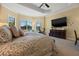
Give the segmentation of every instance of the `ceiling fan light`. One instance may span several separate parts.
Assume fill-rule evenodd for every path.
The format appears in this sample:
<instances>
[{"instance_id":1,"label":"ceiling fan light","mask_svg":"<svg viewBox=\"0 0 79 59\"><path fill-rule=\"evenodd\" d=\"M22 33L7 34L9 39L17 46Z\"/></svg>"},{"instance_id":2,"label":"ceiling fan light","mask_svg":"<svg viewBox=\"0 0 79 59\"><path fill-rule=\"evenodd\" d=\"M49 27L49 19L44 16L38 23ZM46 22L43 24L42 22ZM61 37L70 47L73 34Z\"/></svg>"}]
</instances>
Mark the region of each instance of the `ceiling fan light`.
<instances>
[{"instance_id":1,"label":"ceiling fan light","mask_svg":"<svg viewBox=\"0 0 79 59\"><path fill-rule=\"evenodd\" d=\"M46 3L42 3L39 8L40 8L44 5L49 8L50 6Z\"/></svg>"}]
</instances>

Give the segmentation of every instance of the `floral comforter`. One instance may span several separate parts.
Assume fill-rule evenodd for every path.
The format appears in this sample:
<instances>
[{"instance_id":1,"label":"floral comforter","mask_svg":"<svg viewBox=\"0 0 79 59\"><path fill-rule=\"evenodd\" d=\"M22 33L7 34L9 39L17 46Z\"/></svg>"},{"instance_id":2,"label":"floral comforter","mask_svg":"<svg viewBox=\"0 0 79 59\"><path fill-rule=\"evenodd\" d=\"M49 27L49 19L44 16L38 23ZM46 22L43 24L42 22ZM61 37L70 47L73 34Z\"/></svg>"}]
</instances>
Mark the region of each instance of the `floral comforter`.
<instances>
[{"instance_id":1,"label":"floral comforter","mask_svg":"<svg viewBox=\"0 0 79 59\"><path fill-rule=\"evenodd\" d=\"M56 51L54 41L51 37L45 35L33 33L29 33L24 36L16 39L15 39L11 42L6 43L2 44L0 44L0 55L1 55L4 56L2 55L7 56L38 56L51 55L56 55Z\"/></svg>"}]
</instances>

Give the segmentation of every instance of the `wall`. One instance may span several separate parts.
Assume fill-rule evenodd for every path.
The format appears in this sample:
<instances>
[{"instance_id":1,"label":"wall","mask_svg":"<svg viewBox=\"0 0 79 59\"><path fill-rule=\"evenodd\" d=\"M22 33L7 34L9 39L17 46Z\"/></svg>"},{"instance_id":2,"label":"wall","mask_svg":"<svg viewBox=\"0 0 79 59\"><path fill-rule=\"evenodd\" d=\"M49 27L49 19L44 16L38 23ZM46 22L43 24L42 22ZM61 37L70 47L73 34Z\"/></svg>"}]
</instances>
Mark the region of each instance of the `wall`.
<instances>
[{"instance_id":1,"label":"wall","mask_svg":"<svg viewBox=\"0 0 79 59\"><path fill-rule=\"evenodd\" d=\"M35 30L35 25L36 27L35 22L38 20L36 19L40 19L42 23L42 27L43 29L45 24L45 29L47 34L48 34L50 29L51 29L51 20L57 18L64 17L62 16L67 16L68 20L67 21L67 25L68 25L66 29L67 31L67 39L75 40L75 38L74 34L73 29L77 29L76 30L79 37L79 7L74 9L69 10L55 15L50 15L45 17L46 20L44 20L44 17L33 17L24 15L14 12L11 11L4 7L0 5L0 22L1 24L0 25L4 25L5 23L7 25L8 20L8 16L14 16L16 20L16 26L19 27L20 18L21 19L31 19L32 21L32 28L33 26L32 30ZM2 24L2 23L3 23L4 24Z\"/></svg>"},{"instance_id":2,"label":"wall","mask_svg":"<svg viewBox=\"0 0 79 59\"><path fill-rule=\"evenodd\" d=\"M27 20L31 20L32 22L32 30L37 30L35 29L36 25L36 21L39 20L41 21L42 28L44 28L44 17L31 17L19 14L19 17L18 17L20 21L22 19ZM17 22L21 23L19 21Z\"/></svg>"},{"instance_id":3,"label":"wall","mask_svg":"<svg viewBox=\"0 0 79 59\"><path fill-rule=\"evenodd\" d=\"M14 12L13 12L1 5L0 6L0 22L1 24L0 25L8 25L8 16L12 16L15 17L16 27L21 27L19 26L20 22L20 19L27 19L25 20L29 19L32 20L32 30L36 30L35 27L36 25L35 24L36 20L40 19L42 23L42 29L44 26L44 17L33 17L24 15Z\"/></svg>"},{"instance_id":4,"label":"wall","mask_svg":"<svg viewBox=\"0 0 79 59\"><path fill-rule=\"evenodd\" d=\"M46 27L46 32L48 35L50 28L51 30L51 20L57 18L64 17L65 15L68 19L67 20L67 24L68 26L66 28L67 32L66 37L67 35L67 39L75 40L74 31L73 32L74 28L77 32L77 33L79 37L79 7L74 9L73 9L60 13L55 15L51 15L46 17L46 22L45 27L46 25L45 29Z\"/></svg>"},{"instance_id":5,"label":"wall","mask_svg":"<svg viewBox=\"0 0 79 59\"><path fill-rule=\"evenodd\" d=\"M8 20L8 16L12 16L16 18L14 19L18 19L18 17L17 13L15 13L9 10L2 6L1 5L0 12L1 12L0 15L0 22L2 23L6 23L7 25ZM17 24L16 25L17 27Z\"/></svg>"}]
</instances>

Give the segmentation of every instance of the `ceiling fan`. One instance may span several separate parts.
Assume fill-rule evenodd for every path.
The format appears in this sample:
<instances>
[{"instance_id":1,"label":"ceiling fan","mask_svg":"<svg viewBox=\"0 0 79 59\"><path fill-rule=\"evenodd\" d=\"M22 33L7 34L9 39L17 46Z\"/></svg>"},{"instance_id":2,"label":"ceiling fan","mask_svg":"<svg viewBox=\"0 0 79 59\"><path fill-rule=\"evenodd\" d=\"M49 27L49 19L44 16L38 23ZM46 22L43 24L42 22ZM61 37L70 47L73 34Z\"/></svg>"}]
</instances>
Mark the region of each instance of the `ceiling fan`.
<instances>
[{"instance_id":1,"label":"ceiling fan","mask_svg":"<svg viewBox=\"0 0 79 59\"><path fill-rule=\"evenodd\" d=\"M51 7L46 3L42 3L39 8L41 8L44 4L47 8Z\"/></svg>"}]
</instances>

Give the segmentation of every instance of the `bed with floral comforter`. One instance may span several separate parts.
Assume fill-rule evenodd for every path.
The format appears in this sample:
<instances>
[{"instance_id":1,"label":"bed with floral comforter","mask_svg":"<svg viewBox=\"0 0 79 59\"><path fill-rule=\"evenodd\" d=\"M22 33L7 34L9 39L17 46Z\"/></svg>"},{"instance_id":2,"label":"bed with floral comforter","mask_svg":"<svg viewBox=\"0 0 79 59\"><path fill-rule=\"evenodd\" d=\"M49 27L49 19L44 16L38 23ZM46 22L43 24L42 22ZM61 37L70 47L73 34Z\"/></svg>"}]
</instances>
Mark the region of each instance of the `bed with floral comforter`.
<instances>
[{"instance_id":1,"label":"bed with floral comforter","mask_svg":"<svg viewBox=\"0 0 79 59\"><path fill-rule=\"evenodd\" d=\"M15 39L13 41L2 44L0 44L0 55L3 56L38 56L51 55L56 55L56 49L54 41L51 37L41 34L37 33L26 33L26 35Z\"/></svg>"}]
</instances>

